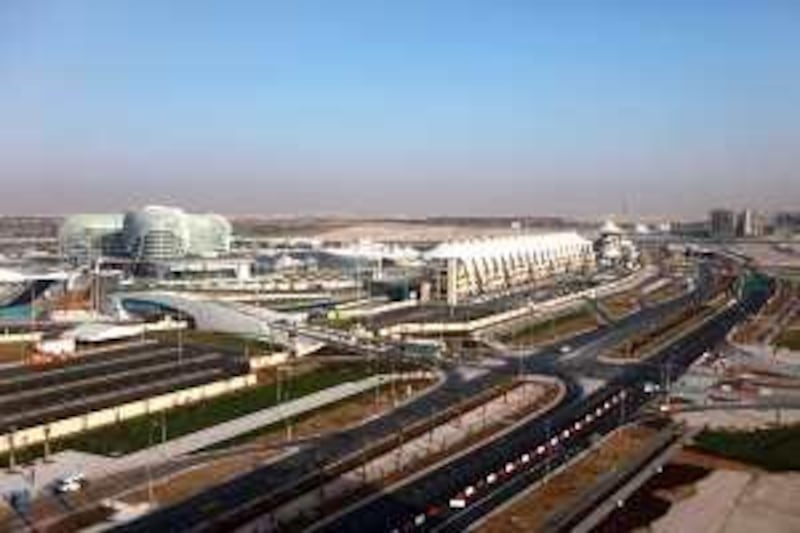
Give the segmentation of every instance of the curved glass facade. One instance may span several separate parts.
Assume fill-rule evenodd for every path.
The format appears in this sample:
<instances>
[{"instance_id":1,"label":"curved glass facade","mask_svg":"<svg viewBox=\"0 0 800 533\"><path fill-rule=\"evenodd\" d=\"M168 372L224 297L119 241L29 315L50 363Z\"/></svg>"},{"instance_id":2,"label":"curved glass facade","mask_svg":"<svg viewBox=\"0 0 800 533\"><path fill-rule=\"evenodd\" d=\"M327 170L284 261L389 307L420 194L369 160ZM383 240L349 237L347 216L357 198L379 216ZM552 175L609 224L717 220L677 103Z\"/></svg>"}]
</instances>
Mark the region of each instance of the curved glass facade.
<instances>
[{"instance_id":1,"label":"curved glass facade","mask_svg":"<svg viewBox=\"0 0 800 533\"><path fill-rule=\"evenodd\" d=\"M140 210L128 212L124 215L79 215L68 218L62 226L59 237L63 255L73 262L86 262L89 258L101 255L116 257L124 257L147 262L189 257L216 257L230 252L232 227L224 217L214 214L189 214L178 208L157 206L149 206Z\"/></svg>"}]
</instances>

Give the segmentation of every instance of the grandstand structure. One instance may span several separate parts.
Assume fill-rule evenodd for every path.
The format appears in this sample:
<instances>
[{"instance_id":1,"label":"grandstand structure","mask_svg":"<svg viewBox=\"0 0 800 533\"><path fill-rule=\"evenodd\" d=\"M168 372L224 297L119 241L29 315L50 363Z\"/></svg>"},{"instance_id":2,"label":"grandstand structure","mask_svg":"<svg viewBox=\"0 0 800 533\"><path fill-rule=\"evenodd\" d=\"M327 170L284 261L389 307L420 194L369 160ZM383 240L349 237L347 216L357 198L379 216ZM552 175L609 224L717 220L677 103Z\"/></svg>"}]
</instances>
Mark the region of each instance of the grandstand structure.
<instances>
[{"instance_id":1,"label":"grandstand structure","mask_svg":"<svg viewBox=\"0 0 800 533\"><path fill-rule=\"evenodd\" d=\"M425 258L431 271L433 298L445 300L450 305L457 305L465 300L500 294L569 272L587 272L595 269L595 255L592 242L574 232L561 232L542 234L524 234L505 237L464 240L443 243L425 253Z\"/></svg>"}]
</instances>

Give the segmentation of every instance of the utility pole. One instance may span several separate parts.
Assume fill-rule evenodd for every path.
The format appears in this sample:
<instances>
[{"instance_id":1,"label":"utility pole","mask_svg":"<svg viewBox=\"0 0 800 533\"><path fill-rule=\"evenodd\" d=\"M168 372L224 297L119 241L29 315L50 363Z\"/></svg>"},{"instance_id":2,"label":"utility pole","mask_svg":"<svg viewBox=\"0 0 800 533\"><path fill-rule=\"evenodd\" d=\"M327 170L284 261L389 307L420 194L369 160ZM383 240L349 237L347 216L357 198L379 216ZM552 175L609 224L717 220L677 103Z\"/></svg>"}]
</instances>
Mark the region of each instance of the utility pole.
<instances>
[{"instance_id":1,"label":"utility pole","mask_svg":"<svg viewBox=\"0 0 800 533\"><path fill-rule=\"evenodd\" d=\"M8 461L8 470L12 472L16 470L15 436L16 427L12 426L8 435L9 454Z\"/></svg>"},{"instance_id":2,"label":"utility pole","mask_svg":"<svg viewBox=\"0 0 800 533\"><path fill-rule=\"evenodd\" d=\"M551 461L551 453L546 450L545 467L545 475L543 479L543 483L547 483L549 480ZM548 418L545 422L545 449L550 445L550 436L551 432L550 425L550 421Z\"/></svg>"},{"instance_id":3,"label":"utility pole","mask_svg":"<svg viewBox=\"0 0 800 533\"><path fill-rule=\"evenodd\" d=\"M376 414L379 412L379 405L380 385L380 381L378 380L377 363L377 358L372 354L371 358L373 374L373 377L377 380L374 389L374 410Z\"/></svg>"},{"instance_id":4,"label":"utility pole","mask_svg":"<svg viewBox=\"0 0 800 533\"><path fill-rule=\"evenodd\" d=\"M275 399L275 405L279 404L281 400L280 395L280 388L281 384L280 377L281 368L279 365L275 367L276 369L276 376Z\"/></svg>"},{"instance_id":5,"label":"utility pole","mask_svg":"<svg viewBox=\"0 0 800 533\"><path fill-rule=\"evenodd\" d=\"M284 388L284 394L287 400L291 399L290 398L290 394L291 374L292 367L290 365L287 369L287 382ZM286 428L286 441L288 442L292 440L292 422L291 417L284 417Z\"/></svg>"},{"instance_id":6,"label":"utility pole","mask_svg":"<svg viewBox=\"0 0 800 533\"><path fill-rule=\"evenodd\" d=\"M44 442L43 459L45 463L50 462L50 435L51 429L48 424L44 429Z\"/></svg>"},{"instance_id":7,"label":"utility pole","mask_svg":"<svg viewBox=\"0 0 800 533\"><path fill-rule=\"evenodd\" d=\"M179 310L178 314L179 322L177 330L178 359L179 364L182 364L183 360L183 346L182 327L180 323L182 323L182 314Z\"/></svg>"},{"instance_id":8,"label":"utility pole","mask_svg":"<svg viewBox=\"0 0 800 533\"><path fill-rule=\"evenodd\" d=\"M146 461L147 492L148 496L148 501L151 507L154 502L154 490L152 478L151 465L151 461ZM153 438L153 432L154 426L153 422L152 418L148 427L148 448L152 448Z\"/></svg>"}]
</instances>

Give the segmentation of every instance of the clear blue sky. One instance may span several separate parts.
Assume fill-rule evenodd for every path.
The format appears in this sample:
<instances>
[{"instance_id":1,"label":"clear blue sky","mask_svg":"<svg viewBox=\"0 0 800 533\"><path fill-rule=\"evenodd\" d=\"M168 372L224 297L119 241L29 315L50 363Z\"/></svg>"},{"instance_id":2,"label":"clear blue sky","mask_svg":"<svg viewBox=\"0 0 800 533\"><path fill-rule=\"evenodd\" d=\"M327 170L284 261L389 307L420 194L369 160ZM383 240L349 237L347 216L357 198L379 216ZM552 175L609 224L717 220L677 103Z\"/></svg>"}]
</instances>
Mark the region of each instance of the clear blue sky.
<instances>
[{"instance_id":1,"label":"clear blue sky","mask_svg":"<svg viewBox=\"0 0 800 533\"><path fill-rule=\"evenodd\" d=\"M316 212L602 214L618 212L695 214L722 203L770 208L800 206L800 2L760 0L584 0L211 1L145 0L2 0L0 14L0 212L61 212L110 209L154 201L232 212L265 213Z\"/></svg>"}]
</instances>

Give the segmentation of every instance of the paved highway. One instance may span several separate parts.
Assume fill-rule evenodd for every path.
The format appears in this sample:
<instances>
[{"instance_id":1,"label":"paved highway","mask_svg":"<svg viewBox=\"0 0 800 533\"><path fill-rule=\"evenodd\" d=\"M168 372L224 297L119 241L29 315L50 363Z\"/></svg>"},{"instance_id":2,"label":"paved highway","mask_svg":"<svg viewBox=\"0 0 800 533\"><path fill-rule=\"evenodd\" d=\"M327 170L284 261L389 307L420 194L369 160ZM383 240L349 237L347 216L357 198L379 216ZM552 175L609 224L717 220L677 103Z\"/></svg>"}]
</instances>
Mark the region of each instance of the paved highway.
<instances>
[{"instance_id":1,"label":"paved highway","mask_svg":"<svg viewBox=\"0 0 800 533\"><path fill-rule=\"evenodd\" d=\"M262 468L211 489L174 506L158 510L132 523L121 526L119 531L227 531L312 488L325 478L319 475L319 467L356 454L366 446L388 436L399 434L402 429L490 388L509 375L519 371L519 359L509 358L475 379L466 380L451 368L443 385L434 391L382 417L350 431L323 437L285 460ZM639 329L647 320L655 320L681 306L706 296L701 289L708 284L698 282L698 292L627 317L619 322L578 336L566 342L579 354L585 347L588 352L594 353ZM522 359L525 372L559 375L566 383L569 391L563 405L548 420L552 427L584 408L610 395L614 387L607 387L587 400L582 398L582 392L570 373L558 367L561 343ZM517 431L503 443L502 450L514 449L513 442L518 448L530 440L531 433L541 436L545 430L546 423L537 421ZM385 513L380 509L374 516L375 531L384 529L386 516L405 520L408 514L404 503ZM479 457L477 464L484 465L505 455L491 450ZM431 494L449 497L454 487L443 485ZM583 357L573 357L574 366L584 366ZM367 528L358 528L353 524L353 530L374 530Z\"/></svg>"},{"instance_id":2,"label":"paved highway","mask_svg":"<svg viewBox=\"0 0 800 533\"><path fill-rule=\"evenodd\" d=\"M629 365L616 369L615 374L604 387L584 399L574 396L547 415L520 426L500 442L493 442L452 462L447 466L366 504L323 528L324 532L397 531L427 530L434 531L463 531L473 522L510 497L542 477L545 473L589 446L596 434L604 434L623 423L626 417L643 406L649 398L640 385L646 381L659 381L665 371L673 381L702 353L722 340L732 325L763 304L768 294L760 293L730 307L690 337L676 341L659 352L646 364ZM449 499L464 494L467 487L472 487L471 501L465 509L453 510L449 508ZM552 445L551 438L564 436L563 430L570 430L569 436ZM522 459L525 454L538 459L523 463ZM540 446L547 448L544 456L536 453ZM574 430L576 421L582 423L580 430ZM508 465L512 465L513 473L507 473ZM612 409L598 412L610 404ZM573 369L572 380L579 376ZM588 415L594 415L588 424Z\"/></svg>"}]
</instances>

